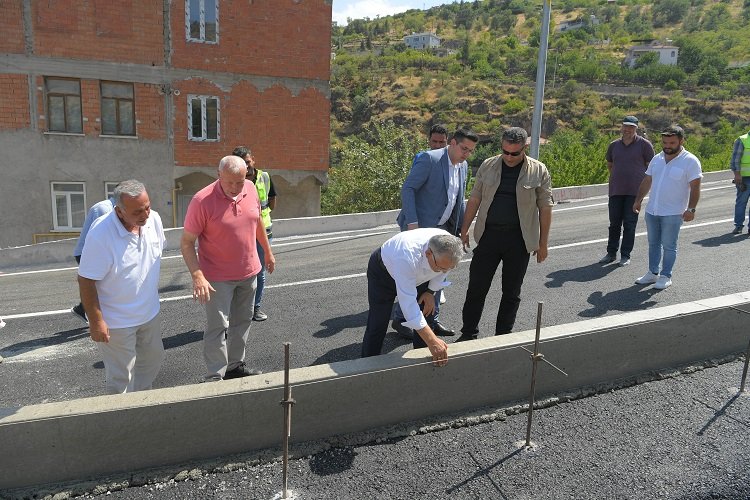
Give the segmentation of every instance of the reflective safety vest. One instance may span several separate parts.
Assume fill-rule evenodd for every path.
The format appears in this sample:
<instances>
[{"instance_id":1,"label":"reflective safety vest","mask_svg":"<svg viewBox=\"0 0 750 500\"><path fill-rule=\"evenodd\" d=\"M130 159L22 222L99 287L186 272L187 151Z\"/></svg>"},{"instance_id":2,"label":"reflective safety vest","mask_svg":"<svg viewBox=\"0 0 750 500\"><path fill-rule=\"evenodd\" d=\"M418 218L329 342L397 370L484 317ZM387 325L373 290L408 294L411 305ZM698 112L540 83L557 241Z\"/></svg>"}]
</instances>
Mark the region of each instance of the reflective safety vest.
<instances>
[{"instance_id":1,"label":"reflective safety vest","mask_svg":"<svg viewBox=\"0 0 750 500\"><path fill-rule=\"evenodd\" d=\"M742 177L750 177L750 132L749 132L739 137L739 138L743 145L743 153L740 159L740 169Z\"/></svg>"},{"instance_id":2,"label":"reflective safety vest","mask_svg":"<svg viewBox=\"0 0 750 500\"><path fill-rule=\"evenodd\" d=\"M268 173L256 168L256 179L255 184L261 206L261 219L266 230L269 234L271 232L272 222L270 214L271 210L268 204L268 194L270 191L270 178Z\"/></svg>"}]
</instances>

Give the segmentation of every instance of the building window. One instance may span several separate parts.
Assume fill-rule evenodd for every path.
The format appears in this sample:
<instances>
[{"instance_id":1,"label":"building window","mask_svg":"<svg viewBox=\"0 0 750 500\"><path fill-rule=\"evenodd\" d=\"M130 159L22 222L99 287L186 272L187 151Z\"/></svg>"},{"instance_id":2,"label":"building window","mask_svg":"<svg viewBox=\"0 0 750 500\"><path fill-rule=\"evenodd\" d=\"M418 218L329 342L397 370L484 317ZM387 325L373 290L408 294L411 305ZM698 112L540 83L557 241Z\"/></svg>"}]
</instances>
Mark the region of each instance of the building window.
<instances>
[{"instance_id":1,"label":"building window","mask_svg":"<svg viewBox=\"0 0 750 500\"><path fill-rule=\"evenodd\" d=\"M675 51L671 51L671 57L674 58L675 56Z\"/></svg>"},{"instance_id":2,"label":"building window","mask_svg":"<svg viewBox=\"0 0 750 500\"><path fill-rule=\"evenodd\" d=\"M54 132L77 133L82 133L82 122L81 99L80 80L74 79L46 78L45 83L47 98L47 115L48 131Z\"/></svg>"},{"instance_id":3,"label":"building window","mask_svg":"<svg viewBox=\"0 0 750 500\"><path fill-rule=\"evenodd\" d=\"M52 182L51 187L53 224L54 230L66 231L79 230L82 228L86 214L85 191L85 184L82 182Z\"/></svg>"},{"instance_id":4,"label":"building window","mask_svg":"<svg viewBox=\"0 0 750 500\"><path fill-rule=\"evenodd\" d=\"M218 42L218 0L186 0L186 20L187 40L192 41L214 43Z\"/></svg>"},{"instance_id":5,"label":"building window","mask_svg":"<svg viewBox=\"0 0 750 500\"><path fill-rule=\"evenodd\" d=\"M189 140L197 141L219 141L219 98L212 96L202 96L190 95L188 101Z\"/></svg>"},{"instance_id":6,"label":"building window","mask_svg":"<svg viewBox=\"0 0 750 500\"><path fill-rule=\"evenodd\" d=\"M108 181L104 183L105 193L105 199L108 199L114 196L114 191L115 187L120 183L118 182L110 182Z\"/></svg>"},{"instance_id":7,"label":"building window","mask_svg":"<svg viewBox=\"0 0 750 500\"><path fill-rule=\"evenodd\" d=\"M101 120L102 134L107 135L135 135L134 89L132 83L103 82L101 84Z\"/></svg>"}]
</instances>

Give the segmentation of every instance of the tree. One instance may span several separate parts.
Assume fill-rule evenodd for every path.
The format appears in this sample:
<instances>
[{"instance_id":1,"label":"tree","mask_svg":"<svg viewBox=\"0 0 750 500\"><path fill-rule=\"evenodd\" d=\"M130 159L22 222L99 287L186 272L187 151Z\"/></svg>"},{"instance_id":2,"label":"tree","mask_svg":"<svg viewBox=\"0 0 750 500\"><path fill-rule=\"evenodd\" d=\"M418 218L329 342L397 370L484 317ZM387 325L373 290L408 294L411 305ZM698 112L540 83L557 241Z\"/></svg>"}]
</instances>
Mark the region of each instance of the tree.
<instances>
[{"instance_id":1,"label":"tree","mask_svg":"<svg viewBox=\"0 0 750 500\"><path fill-rule=\"evenodd\" d=\"M654 2L652 10L652 18L653 26L658 28L670 24L675 24L681 21L685 16L687 14L690 7L690 0L658 0Z\"/></svg>"},{"instance_id":2,"label":"tree","mask_svg":"<svg viewBox=\"0 0 750 500\"><path fill-rule=\"evenodd\" d=\"M342 146L333 146L332 157L340 160L332 165L329 174L329 183L321 197L321 210L324 215L388 210L400 207L400 194L401 186L409 171L414 155L425 146L422 141L410 135L407 130L390 122L372 124L365 134L368 140L358 136L349 136Z\"/></svg>"}]
</instances>

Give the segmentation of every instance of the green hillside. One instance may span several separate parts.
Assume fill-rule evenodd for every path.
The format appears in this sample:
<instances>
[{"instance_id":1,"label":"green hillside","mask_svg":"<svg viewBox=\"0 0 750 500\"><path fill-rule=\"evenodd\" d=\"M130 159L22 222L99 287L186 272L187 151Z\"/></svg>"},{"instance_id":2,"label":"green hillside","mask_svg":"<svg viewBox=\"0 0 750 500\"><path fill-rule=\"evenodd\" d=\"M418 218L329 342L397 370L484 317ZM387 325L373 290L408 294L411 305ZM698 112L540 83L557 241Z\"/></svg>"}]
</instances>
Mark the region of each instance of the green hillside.
<instances>
[{"instance_id":1,"label":"green hillside","mask_svg":"<svg viewBox=\"0 0 750 500\"><path fill-rule=\"evenodd\" d=\"M332 165L329 186L323 194L323 212L328 213L395 208L399 206L398 191L415 152L424 146L424 134L432 123L470 127L483 138L471 166L498 152L497 133L505 126L516 125L531 129L542 3L520 0L475 0L374 19L352 20L344 27L332 26L331 123ZM550 32L542 137L549 141L541 150L541 159L549 165L555 186L605 182L604 148L617 135L623 114L636 114L650 134L675 121L688 132L688 148L700 156L706 171L727 168L733 139L748 130L750 107L750 0L709 1L661 0L656 2L572 0L552 3L552 24ZM677 66L662 65L649 55L640 58L633 69L622 64L629 47L653 41L679 47ZM415 32L435 32L441 39L441 48L426 51L407 49L402 37ZM560 32L557 26L580 19L582 26Z\"/></svg>"}]
</instances>

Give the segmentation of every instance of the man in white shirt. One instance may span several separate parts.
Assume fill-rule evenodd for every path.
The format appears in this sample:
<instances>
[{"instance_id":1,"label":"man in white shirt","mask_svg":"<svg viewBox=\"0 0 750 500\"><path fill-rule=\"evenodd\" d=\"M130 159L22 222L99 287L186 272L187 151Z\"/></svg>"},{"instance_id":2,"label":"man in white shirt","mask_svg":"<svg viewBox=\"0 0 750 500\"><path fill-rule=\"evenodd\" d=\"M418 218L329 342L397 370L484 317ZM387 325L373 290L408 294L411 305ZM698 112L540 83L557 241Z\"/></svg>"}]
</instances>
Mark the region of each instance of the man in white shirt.
<instances>
[{"instance_id":1,"label":"man in white shirt","mask_svg":"<svg viewBox=\"0 0 750 500\"><path fill-rule=\"evenodd\" d=\"M682 223L692 221L695 217L695 213L700 194L700 187L702 175L700 162L696 156L684 149L684 130L676 125L670 125L661 134L663 151L652 158L633 206L633 212L640 212L642 200L651 191L645 217L649 244L649 271L634 282L641 285L654 284L655 289L663 290L672 285L672 271L677 255L677 241Z\"/></svg>"},{"instance_id":2,"label":"man in white shirt","mask_svg":"<svg viewBox=\"0 0 750 500\"><path fill-rule=\"evenodd\" d=\"M461 240L441 229L435 228L423 228L402 232L392 237L371 254L367 271L369 312L362 348L362 357L380 355L395 298L398 297L405 320L404 325L417 331L413 341L414 348L428 347L437 366L443 366L447 361L447 344L436 335L428 324L436 306L435 293L448 284L445 280L447 273L456 267L463 253Z\"/></svg>"},{"instance_id":3,"label":"man in white shirt","mask_svg":"<svg viewBox=\"0 0 750 500\"><path fill-rule=\"evenodd\" d=\"M104 361L107 393L114 394L150 389L165 357L160 328L158 287L161 255L166 241L161 220L157 212L151 210L150 200L143 184L135 179L119 183L114 192L115 206L112 212L96 220L86 238L78 273L79 290L89 321L90 336L97 345Z\"/></svg>"},{"instance_id":4,"label":"man in white shirt","mask_svg":"<svg viewBox=\"0 0 750 500\"><path fill-rule=\"evenodd\" d=\"M465 208L464 198L468 168L467 160L473 153L478 142L478 136L467 129L458 128L446 147L418 153L415 157L410 171L403 184L401 192L402 208L396 220L402 231L420 228L441 228L454 235L458 236L462 226ZM440 294L438 294L438 304L430 324L431 329L439 336L452 336L456 332L439 322L439 304ZM397 310L394 315L393 327L402 337L413 338L413 333L403 323ZM430 141L432 145L433 132L431 128Z\"/></svg>"}]
</instances>

